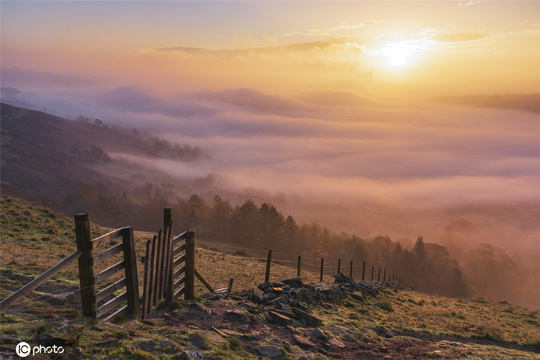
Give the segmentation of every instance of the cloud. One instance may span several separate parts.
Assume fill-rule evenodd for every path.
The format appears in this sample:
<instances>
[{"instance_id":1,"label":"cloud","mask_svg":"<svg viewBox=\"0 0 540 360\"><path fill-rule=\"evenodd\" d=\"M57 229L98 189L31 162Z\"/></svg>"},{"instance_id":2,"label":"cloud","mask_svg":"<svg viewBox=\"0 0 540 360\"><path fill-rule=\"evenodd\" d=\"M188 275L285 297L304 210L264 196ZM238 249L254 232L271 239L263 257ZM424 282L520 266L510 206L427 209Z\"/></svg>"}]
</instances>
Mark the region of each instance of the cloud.
<instances>
[{"instance_id":1,"label":"cloud","mask_svg":"<svg viewBox=\"0 0 540 360\"><path fill-rule=\"evenodd\" d=\"M506 109L515 109L537 113L540 113L540 93L536 93L532 94L515 94L493 95L476 95L436 97L430 99L433 101L449 104L458 104L482 107L486 107Z\"/></svg>"},{"instance_id":2,"label":"cloud","mask_svg":"<svg viewBox=\"0 0 540 360\"><path fill-rule=\"evenodd\" d=\"M70 88L84 88L98 84L95 80L82 77L63 74L36 71L16 68L18 67L12 67L10 68L1 68L0 71L3 86L7 86L25 90L36 89L47 89Z\"/></svg>"},{"instance_id":3,"label":"cloud","mask_svg":"<svg viewBox=\"0 0 540 360\"><path fill-rule=\"evenodd\" d=\"M431 39L435 41L442 42L458 42L478 40L487 37L487 35L486 34L474 33L460 33L456 34L440 34L433 37Z\"/></svg>"},{"instance_id":4,"label":"cloud","mask_svg":"<svg viewBox=\"0 0 540 360\"><path fill-rule=\"evenodd\" d=\"M96 95L92 97L95 102L109 107L117 111L153 114L161 114L172 117L194 117L207 116L216 112L216 110L210 106L201 104L183 99L165 99L149 95L140 88L129 86L125 86L102 93Z\"/></svg>"},{"instance_id":5,"label":"cloud","mask_svg":"<svg viewBox=\"0 0 540 360\"><path fill-rule=\"evenodd\" d=\"M354 92L344 91L316 90L318 91L313 91L304 93L299 96L299 99L305 102L309 103L332 106L354 106L358 107L367 106L384 106L384 103L368 97L360 95Z\"/></svg>"}]
</instances>

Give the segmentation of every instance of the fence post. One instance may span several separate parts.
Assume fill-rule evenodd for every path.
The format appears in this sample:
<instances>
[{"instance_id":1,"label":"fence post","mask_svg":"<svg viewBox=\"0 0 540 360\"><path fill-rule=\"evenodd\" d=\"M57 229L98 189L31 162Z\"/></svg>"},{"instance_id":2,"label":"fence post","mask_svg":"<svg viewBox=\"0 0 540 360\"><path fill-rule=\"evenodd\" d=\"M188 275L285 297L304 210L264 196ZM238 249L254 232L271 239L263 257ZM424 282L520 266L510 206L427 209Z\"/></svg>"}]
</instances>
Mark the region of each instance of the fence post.
<instances>
[{"instance_id":1,"label":"fence post","mask_svg":"<svg viewBox=\"0 0 540 360\"><path fill-rule=\"evenodd\" d=\"M169 303L173 301L172 287L173 281L172 277L173 273L172 264L173 259L172 258L172 209L169 207L164 207L164 228L168 230L166 239L166 255L165 259L166 263L165 270L165 289L164 289L166 301Z\"/></svg>"},{"instance_id":2,"label":"fence post","mask_svg":"<svg viewBox=\"0 0 540 360\"><path fill-rule=\"evenodd\" d=\"M365 269L366 263L367 262L363 261L363 265L362 276L362 281L364 281L365 277Z\"/></svg>"},{"instance_id":3,"label":"fence post","mask_svg":"<svg viewBox=\"0 0 540 360\"><path fill-rule=\"evenodd\" d=\"M297 277L300 277L301 273L301 256L298 256L297 272Z\"/></svg>"},{"instance_id":4,"label":"fence post","mask_svg":"<svg viewBox=\"0 0 540 360\"><path fill-rule=\"evenodd\" d=\"M323 274L324 262L324 258L321 258L321 262L320 277L320 282L324 281L323 280Z\"/></svg>"},{"instance_id":5,"label":"fence post","mask_svg":"<svg viewBox=\"0 0 540 360\"><path fill-rule=\"evenodd\" d=\"M371 282L375 281L374 280L374 265L372 265L371 278Z\"/></svg>"},{"instance_id":6,"label":"fence post","mask_svg":"<svg viewBox=\"0 0 540 360\"><path fill-rule=\"evenodd\" d=\"M350 266L350 276L349 276L352 280L353 276L353 262L351 259Z\"/></svg>"},{"instance_id":7,"label":"fence post","mask_svg":"<svg viewBox=\"0 0 540 360\"><path fill-rule=\"evenodd\" d=\"M185 284L184 282L185 290L184 295L186 300L190 300L194 299L194 288L195 266L195 231L189 231L186 233L185 246Z\"/></svg>"},{"instance_id":8,"label":"fence post","mask_svg":"<svg viewBox=\"0 0 540 360\"><path fill-rule=\"evenodd\" d=\"M378 271L378 276L377 281L380 282L381 269L379 266Z\"/></svg>"},{"instance_id":9,"label":"fence post","mask_svg":"<svg viewBox=\"0 0 540 360\"><path fill-rule=\"evenodd\" d=\"M129 226L122 229L123 248L124 252L125 270L126 283L127 305L127 313L132 315L139 316L140 307L138 281L137 266L137 261L134 242L133 227Z\"/></svg>"},{"instance_id":10,"label":"fence post","mask_svg":"<svg viewBox=\"0 0 540 360\"><path fill-rule=\"evenodd\" d=\"M338 259L338 263L337 274L339 274L341 269L340 270L341 266L341 259Z\"/></svg>"},{"instance_id":11,"label":"fence post","mask_svg":"<svg viewBox=\"0 0 540 360\"><path fill-rule=\"evenodd\" d=\"M386 282L386 269L384 269L383 283L384 282Z\"/></svg>"},{"instance_id":12,"label":"fence post","mask_svg":"<svg viewBox=\"0 0 540 360\"><path fill-rule=\"evenodd\" d=\"M153 301L153 306L156 306L159 300L161 300L160 294L161 292L160 283L161 285L161 277L162 275L160 271L161 267L161 257L162 259L161 253L162 245L161 247L162 241L162 231L160 228L155 244L155 249L154 278Z\"/></svg>"},{"instance_id":13,"label":"fence post","mask_svg":"<svg viewBox=\"0 0 540 360\"><path fill-rule=\"evenodd\" d=\"M150 311L151 301L151 297L149 293L150 285L150 275L151 263L150 265L151 257L150 251L151 247L151 240L148 240L146 244L146 255L144 259L144 268L143 291L143 300L141 316L142 320L146 319L146 314Z\"/></svg>"},{"instance_id":14,"label":"fence post","mask_svg":"<svg viewBox=\"0 0 540 360\"><path fill-rule=\"evenodd\" d=\"M266 270L265 277L265 282L269 282L270 275L270 271L272 255L272 250L269 250L267 258Z\"/></svg>"},{"instance_id":15,"label":"fence post","mask_svg":"<svg viewBox=\"0 0 540 360\"><path fill-rule=\"evenodd\" d=\"M95 300L96 291L93 282L94 271L93 267L92 258L93 252L91 240L92 238L88 213L77 213L74 216L76 234L77 250L82 252L82 253L78 260L79 268L80 287L81 295L81 304L83 316L96 318L96 311L97 305Z\"/></svg>"}]
</instances>

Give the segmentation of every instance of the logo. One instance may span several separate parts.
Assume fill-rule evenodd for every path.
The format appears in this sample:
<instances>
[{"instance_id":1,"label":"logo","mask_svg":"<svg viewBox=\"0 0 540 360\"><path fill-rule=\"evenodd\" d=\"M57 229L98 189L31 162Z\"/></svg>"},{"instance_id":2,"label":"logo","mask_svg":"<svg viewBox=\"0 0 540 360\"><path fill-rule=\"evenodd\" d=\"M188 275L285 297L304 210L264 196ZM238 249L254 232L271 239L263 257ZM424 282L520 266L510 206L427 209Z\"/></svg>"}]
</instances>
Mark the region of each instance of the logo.
<instances>
[{"instance_id":1,"label":"logo","mask_svg":"<svg viewBox=\"0 0 540 360\"><path fill-rule=\"evenodd\" d=\"M23 358L27 357L32 352L33 357L37 354L49 354L53 353L56 354L60 354L64 353L64 348L60 346L50 346L46 347L41 345L32 347L26 342L20 342L16 347L15 351L17 355Z\"/></svg>"},{"instance_id":2,"label":"logo","mask_svg":"<svg viewBox=\"0 0 540 360\"><path fill-rule=\"evenodd\" d=\"M24 342L20 342L16 347L16 354L21 357L26 357L30 354L31 350L31 346L28 343Z\"/></svg>"}]
</instances>

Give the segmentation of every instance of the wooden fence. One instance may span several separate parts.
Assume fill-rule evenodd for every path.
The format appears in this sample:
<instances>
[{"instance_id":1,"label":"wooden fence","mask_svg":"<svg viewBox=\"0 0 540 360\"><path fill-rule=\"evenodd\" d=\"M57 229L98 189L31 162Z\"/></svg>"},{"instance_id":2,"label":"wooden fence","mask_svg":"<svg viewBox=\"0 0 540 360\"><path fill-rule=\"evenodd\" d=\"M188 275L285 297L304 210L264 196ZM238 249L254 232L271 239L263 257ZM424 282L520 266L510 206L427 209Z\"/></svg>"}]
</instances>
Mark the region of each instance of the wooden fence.
<instances>
[{"instance_id":1,"label":"wooden fence","mask_svg":"<svg viewBox=\"0 0 540 360\"><path fill-rule=\"evenodd\" d=\"M164 299L168 302L178 299L183 294L188 299L194 299L195 255L195 232L187 231L177 236L172 239L172 217L170 208L164 208L164 229L159 231L158 235L146 243L146 252L141 259L144 264L144 279L141 316L144 320L147 315L160 300Z\"/></svg>"}]
</instances>

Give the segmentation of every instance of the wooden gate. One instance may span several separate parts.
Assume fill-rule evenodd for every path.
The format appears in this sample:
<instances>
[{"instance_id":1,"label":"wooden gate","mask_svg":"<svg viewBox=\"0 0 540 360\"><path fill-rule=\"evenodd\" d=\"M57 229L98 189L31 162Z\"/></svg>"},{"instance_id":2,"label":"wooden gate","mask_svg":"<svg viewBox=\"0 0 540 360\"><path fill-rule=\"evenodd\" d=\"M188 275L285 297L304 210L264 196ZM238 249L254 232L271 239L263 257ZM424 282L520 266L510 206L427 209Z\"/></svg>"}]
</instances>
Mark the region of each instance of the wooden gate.
<instances>
[{"instance_id":1,"label":"wooden gate","mask_svg":"<svg viewBox=\"0 0 540 360\"><path fill-rule=\"evenodd\" d=\"M195 232L187 231L172 238L172 220L170 208L164 208L164 229L159 231L157 236L147 242L146 251L142 258L144 265L144 279L141 316L143 320L158 302L163 299L170 303L184 294L185 299L194 299L195 253Z\"/></svg>"}]
</instances>

